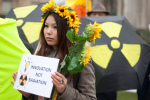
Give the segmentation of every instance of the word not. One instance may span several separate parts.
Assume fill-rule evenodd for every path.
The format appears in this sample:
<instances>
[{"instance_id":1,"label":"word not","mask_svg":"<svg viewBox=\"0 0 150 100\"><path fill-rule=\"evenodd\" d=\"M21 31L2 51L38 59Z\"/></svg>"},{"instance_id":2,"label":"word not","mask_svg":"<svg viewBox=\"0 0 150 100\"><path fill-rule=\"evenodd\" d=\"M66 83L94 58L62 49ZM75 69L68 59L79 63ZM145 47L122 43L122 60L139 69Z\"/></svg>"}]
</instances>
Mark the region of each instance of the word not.
<instances>
[{"instance_id":1,"label":"word not","mask_svg":"<svg viewBox=\"0 0 150 100\"><path fill-rule=\"evenodd\" d=\"M42 77L43 73L36 73L36 75L34 76Z\"/></svg>"}]
</instances>

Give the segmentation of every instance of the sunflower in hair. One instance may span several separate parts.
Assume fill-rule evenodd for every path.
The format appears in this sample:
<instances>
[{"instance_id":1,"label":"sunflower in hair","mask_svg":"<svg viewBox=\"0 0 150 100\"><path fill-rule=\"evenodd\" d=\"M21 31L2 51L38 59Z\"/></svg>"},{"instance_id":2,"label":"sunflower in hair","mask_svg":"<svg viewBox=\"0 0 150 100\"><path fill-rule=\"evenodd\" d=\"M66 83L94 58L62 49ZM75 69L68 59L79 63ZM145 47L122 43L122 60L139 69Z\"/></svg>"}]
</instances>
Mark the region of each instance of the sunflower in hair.
<instances>
[{"instance_id":1,"label":"sunflower in hair","mask_svg":"<svg viewBox=\"0 0 150 100\"><path fill-rule=\"evenodd\" d=\"M66 8L63 4L62 6L59 7L59 6L56 7L55 12L56 13L60 14L58 15L62 17L66 16L66 12L68 12L67 6Z\"/></svg>"},{"instance_id":2,"label":"sunflower in hair","mask_svg":"<svg viewBox=\"0 0 150 100\"><path fill-rule=\"evenodd\" d=\"M68 16L66 16L69 20L70 21L74 21L75 17L77 17L77 16L75 11L71 11Z\"/></svg>"},{"instance_id":3,"label":"sunflower in hair","mask_svg":"<svg viewBox=\"0 0 150 100\"><path fill-rule=\"evenodd\" d=\"M75 35L76 34L78 34L79 29L78 28L74 28Z\"/></svg>"},{"instance_id":4,"label":"sunflower in hair","mask_svg":"<svg viewBox=\"0 0 150 100\"><path fill-rule=\"evenodd\" d=\"M75 11L71 11L69 16L68 17L68 21L69 27L75 27L79 25L80 24L82 24L78 21L80 20L78 19Z\"/></svg>"},{"instance_id":5,"label":"sunflower in hair","mask_svg":"<svg viewBox=\"0 0 150 100\"><path fill-rule=\"evenodd\" d=\"M67 14L65 18L68 20L67 23L68 25L69 23L69 27L75 27L80 24L79 19L78 19L75 11L70 11L72 12L69 12L68 16Z\"/></svg>"},{"instance_id":6,"label":"sunflower in hair","mask_svg":"<svg viewBox=\"0 0 150 100\"><path fill-rule=\"evenodd\" d=\"M41 9L41 10L46 12L49 11L53 10L56 5L56 3L52 0L50 2L44 5Z\"/></svg>"}]
</instances>

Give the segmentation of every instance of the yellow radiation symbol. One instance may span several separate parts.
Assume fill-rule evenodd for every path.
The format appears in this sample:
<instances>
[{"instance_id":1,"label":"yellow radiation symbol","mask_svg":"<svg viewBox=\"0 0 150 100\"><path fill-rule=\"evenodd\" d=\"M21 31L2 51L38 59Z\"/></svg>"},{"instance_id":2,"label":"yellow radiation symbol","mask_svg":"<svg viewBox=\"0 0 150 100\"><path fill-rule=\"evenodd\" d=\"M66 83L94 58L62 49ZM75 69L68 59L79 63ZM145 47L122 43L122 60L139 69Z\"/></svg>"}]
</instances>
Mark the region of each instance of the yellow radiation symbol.
<instances>
[{"instance_id":1,"label":"yellow radiation symbol","mask_svg":"<svg viewBox=\"0 0 150 100\"><path fill-rule=\"evenodd\" d=\"M97 45L92 47L92 58L95 63L105 69L107 68L110 61L112 57L113 53L113 51L109 49L108 45L107 44L105 45ZM140 44L124 44L121 46L123 46L121 50L122 53L132 67L134 67L134 66L139 60L141 52L141 48ZM120 32L122 28L122 25L118 24L119 23L109 22L104 22L106 23L102 23L101 26L102 30L106 33L106 35L110 38L114 37L119 38ZM110 43L110 46L114 49L118 49L120 47L120 43L118 39L112 39Z\"/></svg>"},{"instance_id":2,"label":"yellow radiation symbol","mask_svg":"<svg viewBox=\"0 0 150 100\"><path fill-rule=\"evenodd\" d=\"M26 22L22 27L22 29L27 39L30 44L38 40L41 27L42 27L42 22ZM24 22L21 18L25 18L31 13L39 6L37 5L32 5L30 6L20 7L13 9L14 13L15 14L17 19L18 19L17 22L17 26L21 26ZM37 16L32 16L33 18Z\"/></svg>"}]
</instances>

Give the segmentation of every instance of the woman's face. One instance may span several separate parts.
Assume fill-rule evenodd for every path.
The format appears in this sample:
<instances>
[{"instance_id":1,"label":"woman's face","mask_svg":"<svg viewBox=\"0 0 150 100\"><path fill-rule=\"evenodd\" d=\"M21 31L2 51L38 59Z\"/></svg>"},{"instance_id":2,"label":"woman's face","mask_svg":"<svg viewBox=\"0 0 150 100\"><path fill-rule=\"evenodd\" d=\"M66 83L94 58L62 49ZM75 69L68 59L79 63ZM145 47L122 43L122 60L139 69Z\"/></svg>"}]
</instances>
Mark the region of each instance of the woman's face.
<instances>
[{"instance_id":1,"label":"woman's face","mask_svg":"<svg viewBox=\"0 0 150 100\"><path fill-rule=\"evenodd\" d=\"M47 44L51 46L55 49L57 49L58 40L57 35L57 27L56 22L53 16L51 15L49 15L46 20L45 23L44 32L44 36L47 43Z\"/></svg>"}]
</instances>

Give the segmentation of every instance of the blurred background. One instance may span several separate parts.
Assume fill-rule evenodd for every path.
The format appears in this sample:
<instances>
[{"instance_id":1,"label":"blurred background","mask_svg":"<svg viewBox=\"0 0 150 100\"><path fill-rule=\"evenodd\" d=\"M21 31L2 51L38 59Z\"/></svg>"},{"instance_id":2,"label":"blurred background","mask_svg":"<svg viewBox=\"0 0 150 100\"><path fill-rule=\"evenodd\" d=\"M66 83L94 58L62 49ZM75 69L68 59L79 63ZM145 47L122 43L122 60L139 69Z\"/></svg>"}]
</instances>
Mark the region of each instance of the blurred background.
<instances>
[{"instance_id":1,"label":"blurred background","mask_svg":"<svg viewBox=\"0 0 150 100\"><path fill-rule=\"evenodd\" d=\"M150 33L149 29L150 19L150 0L91 0L91 6L95 5L98 2L100 2L105 5L106 9L110 12L111 16L125 16L135 29L140 32L141 36L146 40L149 45L150 43ZM30 5L37 4L44 2L48 2L50 0L0 0L0 17L5 17L12 7L17 7L26 6ZM57 4L62 5L60 4L65 4L66 0L54 0Z\"/></svg>"},{"instance_id":2,"label":"blurred background","mask_svg":"<svg viewBox=\"0 0 150 100\"><path fill-rule=\"evenodd\" d=\"M99 2L100 2L105 5L106 9L110 12L110 16L125 16L131 24L141 35L146 42L150 45L150 0L91 0L91 7ZM50 0L0 0L0 17L4 18L7 15L11 8L18 7L33 5L45 2L47 2ZM122 91L124 92L118 92L117 95L117 100L137 100L137 95L134 91L126 92ZM65 4L66 0L53 0L57 3L56 4L60 5Z\"/></svg>"}]
</instances>

